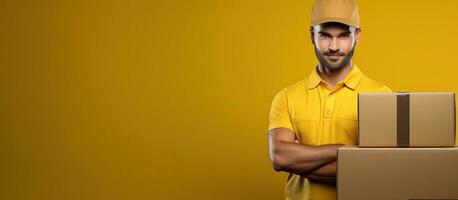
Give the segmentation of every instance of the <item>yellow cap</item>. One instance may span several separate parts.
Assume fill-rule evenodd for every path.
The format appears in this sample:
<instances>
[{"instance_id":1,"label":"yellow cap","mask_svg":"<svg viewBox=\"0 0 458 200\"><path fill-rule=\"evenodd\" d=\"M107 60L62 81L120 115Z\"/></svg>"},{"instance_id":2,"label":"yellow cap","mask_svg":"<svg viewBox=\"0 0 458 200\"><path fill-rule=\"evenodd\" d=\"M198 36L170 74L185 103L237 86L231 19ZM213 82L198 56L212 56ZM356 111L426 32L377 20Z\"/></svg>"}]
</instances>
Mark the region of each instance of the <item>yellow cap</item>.
<instances>
[{"instance_id":1,"label":"yellow cap","mask_svg":"<svg viewBox=\"0 0 458 200\"><path fill-rule=\"evenodd\" d=\"M345 24L356 28L360 28L359 15L359 11L357 6L355 0L315 0L312 10L311 17L311 24L312 26L328 22L337 22Z\"/></svg>"}]
</instances>

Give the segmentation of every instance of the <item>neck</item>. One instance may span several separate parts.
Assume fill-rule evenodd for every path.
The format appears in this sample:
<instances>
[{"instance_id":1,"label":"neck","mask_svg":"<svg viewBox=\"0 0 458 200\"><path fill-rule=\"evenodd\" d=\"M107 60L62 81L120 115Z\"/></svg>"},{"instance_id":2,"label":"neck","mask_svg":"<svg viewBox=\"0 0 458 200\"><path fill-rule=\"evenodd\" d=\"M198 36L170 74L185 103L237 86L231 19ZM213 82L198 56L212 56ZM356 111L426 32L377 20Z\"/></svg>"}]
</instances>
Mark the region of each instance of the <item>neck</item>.
<instances>
[{"instance_id":1,"label":"neck","mask_svg":"<svg viewBox=\"0 0 458 200\"><path fill-rule=\"evenodd\" d=\"M350 61L347 65L339 69L335 70L331 70L321 65L321 63L318 63L318 71L321 78L326 81L326 82L331 90L339 83L345 79L345 78L350 72L352 68L352 61Z\"/></svg>"}]
</instances>

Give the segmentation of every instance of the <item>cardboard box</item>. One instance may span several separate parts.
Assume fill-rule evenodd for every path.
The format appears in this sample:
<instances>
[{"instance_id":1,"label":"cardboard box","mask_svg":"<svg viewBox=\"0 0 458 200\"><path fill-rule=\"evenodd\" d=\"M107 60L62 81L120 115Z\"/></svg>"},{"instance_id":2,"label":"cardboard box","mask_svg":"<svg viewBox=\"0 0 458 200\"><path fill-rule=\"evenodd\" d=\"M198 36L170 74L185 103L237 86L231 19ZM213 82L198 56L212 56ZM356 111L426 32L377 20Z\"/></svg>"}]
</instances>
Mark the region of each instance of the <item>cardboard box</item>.
<instances>
[{"instance_id":1,"label":"cardboard box","mask_svg":"<svg viewBox=\"0 0 458 200\"><path fill-rule=\"evenodd\" d=\"M458 148L454 147L440 148L372 148L342 147L338 149L337 174L337 190L338 200L446 200L458 200Z\"/></svg>"},{"instance_id":2,"label":"cardboard box","mask_svg":"<svg viewBox=\"0 0 458 200\"><path fill-rule=\"evenodd\" d=\"M450 147L455 145L455 93L437 93L358 93L358 114L359 146L362 147Z\"/></svg>"}]
</instances>

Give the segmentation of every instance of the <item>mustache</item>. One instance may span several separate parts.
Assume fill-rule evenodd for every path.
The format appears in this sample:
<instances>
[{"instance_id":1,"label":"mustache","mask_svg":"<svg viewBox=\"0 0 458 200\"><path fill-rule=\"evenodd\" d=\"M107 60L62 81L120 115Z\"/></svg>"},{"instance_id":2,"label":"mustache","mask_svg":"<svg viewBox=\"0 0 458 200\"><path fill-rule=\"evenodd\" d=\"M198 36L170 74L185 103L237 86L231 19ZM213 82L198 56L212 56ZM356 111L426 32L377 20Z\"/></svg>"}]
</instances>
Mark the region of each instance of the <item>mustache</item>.
<instances>
[{"instance_id":1,"label":"mustache","mask_svg":"<svg viewBox=\"0 0 458 200\"><path fill-rule=\"evenodd\" d=\"M330 56L336 56L336 55L340 56L344 56L345 54L341 52L337 51L327 51L322 54Z\"/></svg>"}]
</instances>

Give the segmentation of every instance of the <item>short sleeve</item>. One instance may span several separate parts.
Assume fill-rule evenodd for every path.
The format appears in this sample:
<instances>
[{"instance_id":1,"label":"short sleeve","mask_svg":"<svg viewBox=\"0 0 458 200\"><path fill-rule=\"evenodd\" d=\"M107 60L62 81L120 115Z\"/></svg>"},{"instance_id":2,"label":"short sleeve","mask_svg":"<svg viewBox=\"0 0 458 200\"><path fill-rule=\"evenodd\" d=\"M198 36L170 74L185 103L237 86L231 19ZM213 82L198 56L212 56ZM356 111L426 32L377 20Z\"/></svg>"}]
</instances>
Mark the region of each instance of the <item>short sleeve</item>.
<instances>
[{"instance_id":1,"label":"short sleeve","mask_svg":"<svg viewBox=\"0 0 458 200\"><path fill-rule=\"evenodd\" d=\"M269 131L274 128L282 127L287 128L293 130L292 124L291 123L289 110L288 108L287 93L286 89L282 90L276 94L272 102L269 115L269 124L268 131Z\"/></svg>"}]
</instances>

